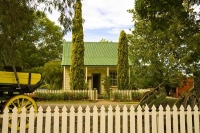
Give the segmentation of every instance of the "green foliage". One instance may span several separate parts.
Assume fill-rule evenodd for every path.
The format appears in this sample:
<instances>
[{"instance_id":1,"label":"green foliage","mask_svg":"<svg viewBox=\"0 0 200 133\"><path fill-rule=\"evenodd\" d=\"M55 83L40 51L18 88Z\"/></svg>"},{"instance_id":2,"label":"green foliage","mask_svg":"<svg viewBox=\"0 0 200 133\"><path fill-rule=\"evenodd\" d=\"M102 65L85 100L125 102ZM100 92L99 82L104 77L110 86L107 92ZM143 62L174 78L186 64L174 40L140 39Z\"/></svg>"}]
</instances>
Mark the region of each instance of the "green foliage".
<instances>
[{"instance_id":1,"label":"green foliage","mask_svg":"<svg viewBox=\"0 0 200 133\"><path fill-rule=\"evenodd\" d=\"M190 68L194 72L199 70L199 65L198 61L200 58L199 53L195 49L200 49L197 45L200 41L196 39L197 35L199 38L199 26L198 21L196 21L191 7L186 7L187 4L181 1L169 1L165 0L152 3L150 3L154 1L148 1L138 0L136 3L137 9L130 12L133 13L133 18L135 22L135 28L132 34L128 35L128 39L130 43L129 55L129 59L131 59L135 77L135 83L137 88L155 87L159 84L163 82L166 84L170 84L172 87L176 87L180 81L183 76L181 71ZM150 19L151 14L150 10L155 10L154 15L155 18ZM158 12L162 9L167 9L162 12ZM143 12L143 7L148 13ZM162 7L162 2L164 2ZM171 6L174 2L175 4Z\"/></svg>"},{"instance_id":2,"label":"green foliage","mask_svg":"<svg viewBox=\"0 0 200 133\"><path fill-rule=\"evenodd\" d=\"M104 80L103 84L104 88L105 91L107 96L110 96L110 88L111 84L110 81L110 77L108 76L107 75L104 79Z\"/></svg>"},{"instance_id":3,"label":"green foliage","mask_svg":"<svg viewBox=\"0 0 200 133\"><path fill-rule=\"evenodd\" d=\"M127 94L123 94L119 92L115 92L113 95L113 101L122 102L126 102L131 101L130 96Z\"/></svg>"},{"instance_id":4,"label":"green foliage","mask_svg":"<svg viewBox=\"0 0 200 133\"><path fill-rule=\"evenodd\" d=\"M80 92L78 93L70 92L54 93L50 93L36 92L35 95L36 99L40 101L70 101L74 100L72 101L79 100L89 100L89 98L87 92Z\"/></svg>"},{"instance_id":5,"label":"green foliage","mask_svg":"<svg viewBox=\"0 0 200 133\"><path fill-rule=\"evenodd\" d=\"M55 51L61 49L60 45L62 44L58 42L59 37L54 34L52 38L51 33L57 31L59 28L52 27L50 21L46 19L44 23L38 23L38 17L42 15L41 11L47 11L51 13L53 8L61 13L59 18L60 24L64 27L63 30L59 29L60 34L65 33L70 30L71 30L72 22L73 8L75 0L71 0L59 1L55 0L51 1L35 0L17 0L13 1L7 0L0 0L0 27L1 31L0 40L1 40L0 45L1 46L0 53L1 54L0 58L1 62L4 58L7 64L7 65L11 65L15 66L15 64L19 66L19 65L26 69L33 67L43 66L45 64L44 59L48 59L46 61L47 63L50 56L51 59L59 51ZM45 45L45 49L40 47L41 51L37 51L35 46L35 42L43 43L47 46L51 42L51 48L47 48ZM42 34L44 29L42 29L48 22L48 26L45 29L45 34ZM46 37L41 39L41 34ZM0 67L2 70L2 63L0 63ZM51 53L51 54L46 54L46 52ZM54 47L57 45L59 47ZM52 53L50 51L53 49ZM42 22L42 20L39 21Z\"/></svg>"},{"instance_id":6,"label":"green foliage","mask_svg":"<svg viewBox=\"0 0 200 133\"><path fill-rule=\"evenodd\" d=\"M12 65L13 63L17 65L18 66L22 66L24 70L25 69L31 69L35 67L39 67L42 66L49 61L56 60L61 60L62 46L62 37L63 37L61 28L59 26L55 25L55 23L50 21L45 15L41 13L42 14L38 16L34 13L33 17L34 19L31 30L30 28L27 34L24 30L24 33L21 38L20 44L15 44L17 45L15 49L13 49L14 47L10 45L5 45L5 49L0 49L1 54L0 59L3 60L2 57L5 60L7 65ZM14 52L13 56L9 54L10 50ZM10 60L13 59L12 61Z\"/></svg>"},{"instance_id":7,"label":"green foliage","mask_svg":"<svg viewBox=\"0 0 200 133\"><path fill-rule=\"evenodd\" d=\"M63 76L61 62L59 61L53 61L46 63L44 66L44 68L42 74L44 78L45 76L45 84L49 85L48 86L48 89L61 89L62 87Z\"/></svg>"},{"instance_id":8,"label":"green foliage","mask_svg":"<svg viewBox=\"0 0 200 133\"><path fill-rule=\"evenodd\" d=\"M121 31L119 39L118 50L118 55L117 72L117 81L118 89L120 90L124 90L128 88L129 79L129 75L128 70L129 72L128 56L128 42L126 37L126 33L123 31Z\"/></svg>"},{"instance_id":9,"label":"green foliage","mask_svg":"<svg viewBox=\"0 0 200 133\"><path fill-rule=\"evenodd\" d=\"M85 79L84 62L84 49L83 34L82 17L82 7L81 0L77 0L76 3L75 8L75 12L73 20L72 37L72 44L71 59L70 76L70 86L72 90L80 90L85 89Z\"/></svg>"},{"instance_id":10,"label":"green foliage","mask_svg":"<svg viewBox=\"0 0 200 133\"><path fill-rule=\"evenodd\" d=\"M140 101L143 95L143 93L139 92L132 92L131 94L133 102L134 101Z\"/></svg>"}]
</instances>

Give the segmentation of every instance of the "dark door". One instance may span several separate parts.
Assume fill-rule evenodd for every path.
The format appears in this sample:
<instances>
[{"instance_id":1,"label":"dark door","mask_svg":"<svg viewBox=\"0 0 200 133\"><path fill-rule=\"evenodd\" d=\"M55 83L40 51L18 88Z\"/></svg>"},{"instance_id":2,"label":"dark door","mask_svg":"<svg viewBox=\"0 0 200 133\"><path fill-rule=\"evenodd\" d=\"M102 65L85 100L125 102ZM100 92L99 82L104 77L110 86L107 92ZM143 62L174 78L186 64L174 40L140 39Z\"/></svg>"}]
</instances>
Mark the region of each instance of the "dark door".
<instances>
[{"instance_id":1,"label":"dark door","mask_svg":"<svg viewBox=\"0 0 200 133\"><path fill-rule=\"evenodd\" d=\"M99 95L100 93L100 74L93 74L93 89L96 88L98 92Z\"/></svg>"}]
</instances>

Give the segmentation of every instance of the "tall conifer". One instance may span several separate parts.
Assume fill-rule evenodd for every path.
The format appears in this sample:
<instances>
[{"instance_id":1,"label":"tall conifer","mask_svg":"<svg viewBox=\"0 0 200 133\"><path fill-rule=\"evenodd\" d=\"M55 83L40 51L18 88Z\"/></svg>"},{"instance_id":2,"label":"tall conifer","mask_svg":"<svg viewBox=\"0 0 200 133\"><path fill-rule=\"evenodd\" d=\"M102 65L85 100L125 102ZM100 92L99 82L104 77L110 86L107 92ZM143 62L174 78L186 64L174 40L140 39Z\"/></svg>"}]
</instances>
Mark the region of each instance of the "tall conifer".
<instances>
[{"instance_id":1,"label":"tall conifer","mask_svg":"<svg viewBox=\"0 0 200 133\"><path fill-rule=\"evenodd\" d=\"M119 90L123 90L128 89L129 77L129 73L128 75L129 70L128 57L128 43L126 35L127 34L123 31L121 31L119 39L118 50L118 56L117 73L117 80L118 88Z\"/></svg>"},{"instance_id":2,"label":"tall conifer","mask_svg":"<svg viewBox=\"0 0 200 133\"><path fill-rule=\"evenodd\" d=\"M77 0L75 6L75 12L73 20L72 35L72 43L71 60L70 77L70 85L71 89L75 90L79 90L84 89L85 82L84 77L85 79L84 66L84 47L83 34L82 17L82 5L81 0Z\"/></svg>"}]
</instances>

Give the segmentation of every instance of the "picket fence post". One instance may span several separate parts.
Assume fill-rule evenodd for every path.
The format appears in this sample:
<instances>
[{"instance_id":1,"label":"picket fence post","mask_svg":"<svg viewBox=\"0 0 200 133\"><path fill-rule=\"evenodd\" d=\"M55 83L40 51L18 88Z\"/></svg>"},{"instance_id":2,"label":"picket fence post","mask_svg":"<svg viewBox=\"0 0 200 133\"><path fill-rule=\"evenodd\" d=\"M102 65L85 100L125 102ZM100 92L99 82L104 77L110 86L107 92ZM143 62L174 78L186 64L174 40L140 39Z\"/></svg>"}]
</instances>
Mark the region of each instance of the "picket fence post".
<instances>
[{"instance_id":1,"label":"picket fence post","mask_svg":"<svg viewBox=\"0 0 200 133\"><path fill-rule=\"evenodd\" d=\"M194 111L194 124L195 128L193 129L195 129L195 133L200 133L200 128L199 123L200 125L199 120L200 119L199 114L198 108L195 104Z\"/></svg>"},{"instance_id":2,"label":"picket fence post","mask_svg":"<svg viewBox=\"0 0 200 133\"><path fill-rule=\"evenodd\" d=\"M17 133L17 128L18 124L17 119L18 121L18 111L17 107L13 107L15 108L11 111L13 111L11 117L11 133Z\"/></svg>"},{"instance_id":3,"label":"picket fence post","mask_svg":"<svg viewBox=\"0 0 200 133\"><path fill-rule=\"evenodd\" d=\"M166 133L171 133L171 114L170 107L171 106L167 105L166 110Z\"/></svg>"},{"instance_id":4,"label":"picket fence post","mask_svg":"<svg viewBox=\"0 0 200 133\"><path fill-rule=\"evenodd\" d=\"M192 117L191 108L188 104L187 109L187 127L188 133L192 133L193 132L192 129Z\"/></svg>"},{"instance_id":5,"label":"picket fence post","mask_svg":"<svg viewBox=\"0 0 200 133\"><path fill-rule=\"evenodd\" d=\"M35 124L34 125L35 117L35 112L37 112L37 110L34 110L34 109L33 105L30 109L29 116L28 120L29 118L29 124L28 133L34 133L35 129L34 130Z\"/></svg>"},{"instance_id":6,"label":"picket fence post","mask_svg":"<svg viewBox=\"0 0 200 133\"><path fill-rule=\"evenodd\" d=\"M108 133L113 133L113 109L111 105L108 107L108 124L107 125L108 129Z\"/></svg>"},{"instance_id":7,"label":"picket fence post","mask_svg":"<svg viewBox=\"0 0 200 133\"><path fill-rule=\"evenodd\" d=\"M177 107L175 106L173 106L173 133L178 133L178 118Z\"/></svg>"},{"instance_id":8,"label":"picket fence post","mask_svg":"<svg viewBox=\"0 0 200 133\"><path fill-rule=\"evenodd\" d=\"M120 133L120 109L118 105L117 105L115 109L115 133Z\"/></svg>"},{"instance_id":9,"label":"picket fence post","mask_svg":"<svg viewBox=\"0 0 200 133\"><path fill-rule=\"evenodd\" d=\"M122 113L123 119L123 133L127 133L128 131L128 110L127 112L128 109L126 105L123 107L123 115Z\"/></svg>"},{"instance_id":10,"label":"picket fence post","mask_svg":"<svg viewBox=\"0 0 200 133\"><path fill-rule=\"evenodd\" d=\"M9 115L9 111L8 107L6 107L3 112L3 118L2 129L2 133L7 133L8 131L8 127Z\"/></svg>"},{"instance_id":11,"label":"picket fence post","mask_svg":"<svg viewBox=\"0 0 200 133\"><path fill-rule=\"evenodd\" d=\"M92 130L93 128L93 133L98 133L98 109L96 105L93 107L93 127Z\"/></svg>"},{"instance_id":12,"label":"picket fence post","mask_svg":"<svg viewBox=\"0 0 200 133\"><path fill-rule=\"evenodd\" d=\"M142 133L143 131L142 126L143 128L142 117L142 109L140 105L137 107L137 133Z\"/></svg>"},{"instance_id":13,"label":"picket fence post","mask_svg":"<svg viewBox=\"0 0 200 133\"><path fill-rule=\"evenodd\" d=\"M78 129L77 133L82 133L82 128L83 130L82 125L83 118L82 120L83 115L82 111L83 111L82 107L80 105L78 108L77 121L77 125L78 123L77 127L77 131Z\"/></svg>"},{"instance_id":14,"label":"picket fence post","mask_svg":"<svg viewBox=\"0 0 200 133\"><path fill-rule=\"evenodd\" d=\"M158 124L156 112L156 108L153 104L152 109L152 120L154 120L154 122L151 122L152 129L152 133L158 133L157 130L158 132L157 128Z\"/></svg>"},{"instance_id":15,"label":"picket fence post","mask_svg":"<svg viewBox=\"0 0 200 133\"><path fill-rule=\"evenodd\" d=\"M130 110L130 133L135 133L135 128L136 130L135 123L135 109L133 105L131 105Z\"/></svg>"},{"instance_id":16,"label":"picket fence post","mask_svg":"<svg viewBox=\"0 0 200 133\"><path fill-rule=\"evenodd\" d=\"M21 115L20 120L20 133L25 133L26 125L27 124L29 123L26 123L26 109L27 108L23 107L20 114Z\"/></svg>"},{"instance_id":17,"label":"picket fence post","mask_svg":"<svg viewBox=\"0 0 200 133\"><path fill-rule=\"evenodd\" d=\"M181 133L185 133L186 128L185 127L185 111L184 113L185 108L181 105L180 109L179 107L180 111L180 129Z\"/></svg>"},{"instance_id":18,"label":"picket fence post","mask_svg":"<svg viewBox=\"0 0 200 133\"><path fill-rule=\"evenodd\" d=\"M67 131L67 110L66 106L63 106L62 111L62 124L61 129L62 127L61 131L62 133L66 133Z\"/></svg>"},{"instance_id":19,"label":"picket fence post","mask_svg":"<svg viewBox=\"0 0 200 133\"><path fill-rule=\"evenodd\" d=\"M150 130L149 125L150 121L149 120L149 108L146 104L145 109L144 117L145 119L145 125L144 123L145 129L145 133L149 133L149 128Z\"/></svg>"},{"instance_id":20,"label":"picket fence post","mask_svg":"<svg viewBox=\"0 0 200 133\"><path fill-rule=\"evenodd\" d=\"M74 106L71 106L70 111L70 124L69 122L70 126L69 128L70 128L69 132L70 130L70 133L74 133L75 131L75 110Z\"/></svg>"},{"instance_id":21,"label":"picket fence post","mask_svg":"<svg viewBox=\"0 0 200 133\"><path fill-rule=\"evenodd\" d=\"M51 109L49 105L46 110L46 114L45 123L45 133L50 133L51 131Z\"/></svg>"},{"instance_id":22,"label":"picket fence post","mask_svg":"<svg viewBox=\"0 0 200 133\"><path fill-rule=\"evenodd\" d=\"M59 109L57 105L54 110L54 126L53 130L54 132L52 133L59 133Z\"/></svg>"},{"instance_id":23,"label":"picket fence post","mask_svg":"<svg viewBox=\"0 0 200 133\"><path fill-rule=\"evenodd\" d=\"M85 133L90 133L90 109L88 105L87 105L86 109L84 110L86 110L85 115Z\"/></svg>"},{"instance_id":24,"label":"picket fence post","mask_svg":"<svg viewBox=\"0 0 200 133\"><path fill-rule=\"evenodd\" d=\"M40 106L38 110L37 119L37 130L36 128L37 133L43 133L42 128L43 130L43 108Z\"/></svg>"}]
</instances>

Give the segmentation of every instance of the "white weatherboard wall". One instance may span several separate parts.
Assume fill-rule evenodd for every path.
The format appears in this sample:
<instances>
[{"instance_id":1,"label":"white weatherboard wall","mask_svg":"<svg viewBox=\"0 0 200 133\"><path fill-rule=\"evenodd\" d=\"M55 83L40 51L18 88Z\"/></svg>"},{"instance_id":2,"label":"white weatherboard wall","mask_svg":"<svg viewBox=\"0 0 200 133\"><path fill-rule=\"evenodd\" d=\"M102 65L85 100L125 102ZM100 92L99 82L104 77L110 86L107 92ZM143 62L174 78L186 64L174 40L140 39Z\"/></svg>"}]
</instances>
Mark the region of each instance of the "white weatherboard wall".
<instances>
[{"instance_id":1,"label":"white weatherboard wall","mask_svg":"<svg viewBox=\"0 0 200 133\"><path fill-rule=\"evenodd\" d=\"M193 111L189 105L186 110L182 105L179 110L175 105L171 110L168 105L165 110L161 105L157 110L154 105L151 110L146 106L143 111L140 105L136 110L132 104L129 108L127 106L119 107L118 105L115 107L110 106L108 107L102 106L98 109L96 105L90 108L89 106L85 107L81 107L75 108L72 105L69 109L64 106L61 109L56 106L53 110L49 107L45 110L41 107L39 107L38 112L34 114L34 110L32 107L28 115L24 107L19 115L16 108L13 109L13 113L9 114L8 112L8 108L5 108L4 113L0 115L0 118L3 119L1 125L0 130L3 133L9 133L7 132L16 133L25 133L26 129L30 133L51 133L49 132L58 133L96 133L154 133L200 133L200 119L199 117L200 113L196 105ZM20 122L20 127L16 127L19 120ZM29 125L28 129L24 128L27 123ZM12 128L8 128L9 122L10 122ZM17 128L21 129L17 132Z\"/></svg>"}]
</instances>

